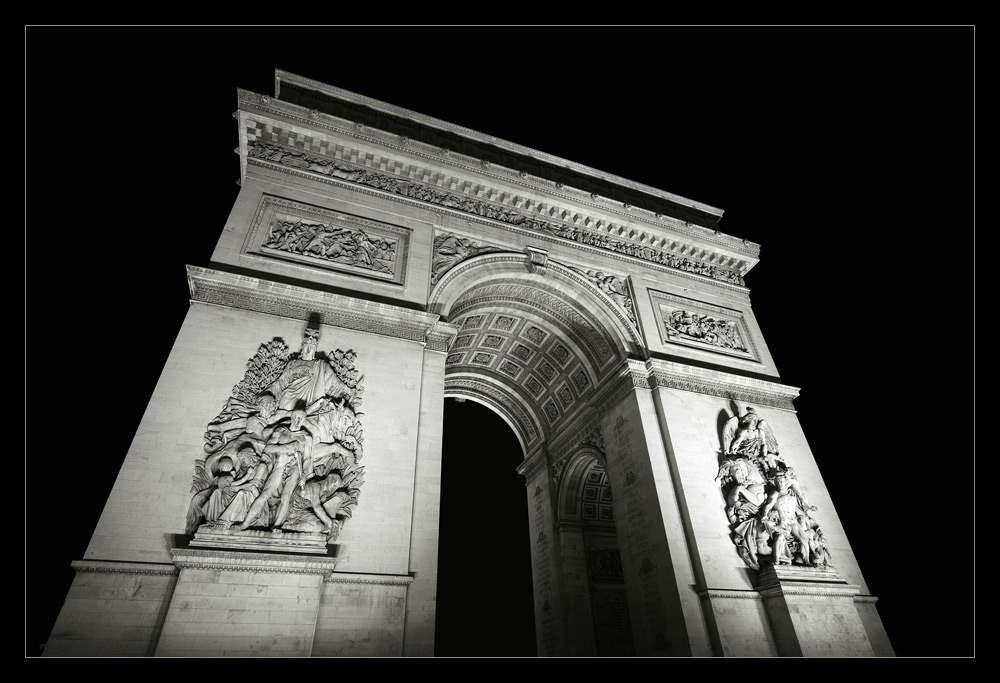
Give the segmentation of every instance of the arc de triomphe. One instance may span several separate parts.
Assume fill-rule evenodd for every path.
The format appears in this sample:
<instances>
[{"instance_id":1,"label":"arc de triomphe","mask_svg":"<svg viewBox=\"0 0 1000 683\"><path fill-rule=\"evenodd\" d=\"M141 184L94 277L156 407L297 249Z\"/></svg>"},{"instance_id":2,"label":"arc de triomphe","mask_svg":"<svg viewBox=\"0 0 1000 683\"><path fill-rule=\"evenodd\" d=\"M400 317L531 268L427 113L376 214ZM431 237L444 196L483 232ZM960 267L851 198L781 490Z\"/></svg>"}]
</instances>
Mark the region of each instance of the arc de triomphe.
<instances>
[{"instance_id":1,"label":"arc de triomphe","mask_svg":"<svg viewBox=\"0 0 1000 683\"><path fill-rule=\"evenodd\" d=\"M45 655L433 655L444 397L462 398L490 406L510 425L523 448L538 653L557 656L626 655L891 655L893 650L791 404L798 390L781 383L754 316L743 277L758 261L759 245L720 233L716 208L279 70L273 97L240 90L238 112L241 190L207 268L188 267L191 307L73 582Z\"/></svg>"}]
</instances>

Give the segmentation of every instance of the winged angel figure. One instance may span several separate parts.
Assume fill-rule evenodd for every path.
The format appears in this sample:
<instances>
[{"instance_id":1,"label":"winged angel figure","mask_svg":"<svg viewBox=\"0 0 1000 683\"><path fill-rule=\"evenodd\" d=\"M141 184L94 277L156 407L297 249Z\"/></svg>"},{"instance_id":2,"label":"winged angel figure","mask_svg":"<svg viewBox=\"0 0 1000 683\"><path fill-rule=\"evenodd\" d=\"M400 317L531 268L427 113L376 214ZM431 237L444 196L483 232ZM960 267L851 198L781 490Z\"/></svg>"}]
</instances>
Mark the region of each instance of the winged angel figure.
<instances>
[{"instance_id":1,"label":"winged angel figure","mask_svg":"<svg viewBox=\"0 0 1000 683\"><path fill-rule=\"evenodd\" d=\"M744 414L731 417L724 426L722 440L724 458L715 479L720 480L726 501L726 514L731 526L732 538L740 556L749 567L759 570L762 559L779 564L800 564L810 566L826 566L829 556L819 525L809 514L817 509L808 503L797 484L794 471L779 454L778 444L770 427L750 406Z\"/></svg>"}]
</instances>

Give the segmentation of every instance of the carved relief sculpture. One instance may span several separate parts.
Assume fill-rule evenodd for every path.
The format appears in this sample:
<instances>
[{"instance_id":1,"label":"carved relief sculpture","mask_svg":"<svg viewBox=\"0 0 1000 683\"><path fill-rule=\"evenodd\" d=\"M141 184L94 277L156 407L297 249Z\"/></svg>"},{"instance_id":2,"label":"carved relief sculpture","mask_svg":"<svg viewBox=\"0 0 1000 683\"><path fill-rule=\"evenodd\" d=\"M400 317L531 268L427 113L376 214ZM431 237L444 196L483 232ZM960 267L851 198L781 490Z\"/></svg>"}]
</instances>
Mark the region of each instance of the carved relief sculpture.
<instances>
[{"instance_id":1,"label":"carved relief sculpture","mask_svg":"<svg viewBox=\"0 0 1000 683\"><path fill-rule=\"evenodd\" d=\"M394 271L393 264L396 253L396 241L371 236L361 230L341 227L276 213L268 235L261 246L271 249L318 258L391 275Z\"/></svg>"},{"instance_id":2,"label":"carved relief sculpture","mask_svg":"<svg viewBox=\"0 0 1000 683\"><path fill-rule=\"evenodd\" d=\"M187 521L187 533L194 533L202 524L236 533L253 530L323 534L332 542L357 505L365 469L359 464L363 455L363 434L358 411L363 395L363 377L354 365L355 351L336 350L331 354L317 354L319 329L306 328L300 353L288 355L288 346L278 338L261 346L248 363L243 380L236 385L219 414L209 423L205 435L205 457L197 461Z\"/></svg>"},{"instance_id":3,"label":"carved relief sculpture","mask_svg":"<svg viewBox=\"0 0 1000 683\"><path fill-rule=\"evenodd\" d=\"M682 339L701 342L724 348L734 349L740 351L748 351L741 338L734 321L719 320L703 314L678 309L670 312L664 320L665 332L670 338L677 337Z\"/></svg>"},{"instance_id":4,"label":"carved relief sculpture","mask_svg":"<svg viewBox=\"0 0 1000 683\"><path fill-rule=\"evenodd\" d=\"M567 265L566 267L583 276L603 292L619 306L633 325L638 328L636 320L632 298L629 292L626 278L613 275L600 271L589 269L583 269Z\"/></svg>"},{"instance_id":5,"label":"carved relief sculpture","mask_svg":"<svg viewBox=\"0 0 1000 683\"><path fill-rule=\"evenodd\" d=\"M460 262L481 254L501 251L496 247L481 245L469 239L459 237L449 233L438 233L434 239L434 254L432 262L431 283L435 284L442 275Z\"/></svg>"},{"instance_id":6,"label":"carved relief sculpture","mask_svg":"<svg viewBox=\"0 0 1000 683\"><path fill-rule=\"evenodd\" d=\"M767 422L759 417L753 408L748 407L742 416L737 415L728 419L723 429L722 444L722 460L716 480L721 481L732 538L738 553L746 565L756 570L764 563L826 567L830 558L820 526L811 515L817 508L809 504L798 485L794 471L779 454L777 442Z\"/></svg>"}]
</instances>

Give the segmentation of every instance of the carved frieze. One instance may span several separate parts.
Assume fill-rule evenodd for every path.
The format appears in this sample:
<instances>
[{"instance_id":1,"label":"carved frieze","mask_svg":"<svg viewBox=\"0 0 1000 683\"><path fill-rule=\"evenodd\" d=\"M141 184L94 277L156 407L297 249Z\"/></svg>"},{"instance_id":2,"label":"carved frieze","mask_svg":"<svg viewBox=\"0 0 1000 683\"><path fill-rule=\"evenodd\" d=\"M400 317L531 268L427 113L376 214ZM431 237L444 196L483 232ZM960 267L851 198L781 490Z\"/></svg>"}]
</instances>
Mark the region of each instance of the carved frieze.
<instances>
[{"instance_id":1,"label":"carved frieze","mask_svg":"<svg viewBox=\"0 0 1000 683\"><path fill-rule=\"evenodd\" d=\"M406 268L411 230L281 198L265 195L262 199L244 247L244 253L255 256L292 262L310 267L343 272L398 284L405 284Z\"/></svg>"},{"instance_id":2,"label":"carved frieze","mask_svg":"<svg viewBox=\"0 0 1000 683\"><path fill-rule=\"evenodd\" d=\"M479 198L436 189L422 183L366 168L317 153L255 139L247 144L247 159L261 160L304 172L335 178L497 221L528 230L608 251L679 271L743 287L743 281L739 271L677 254L666 249L569 222L538 219L502 205Z\"/></svg>"},{"instance_id":3,"label":"carved frieze","mask_svg":"<svg viewBox=\"0 0 1000 683\"><path fill-rule=\"evenodd\" d=\"M656 316L662 342L666 345L674 344L734 356L760 362L745 317L741 312L682 297L649 289L652 306Z\"/></svg>"},{"instance_id":4,"label":"carved frieze","mask_svg":"<svg viewBox=\"0 0 1000 683\"><path fill-rule=\"evenodd\" d=\"M759 569L764 565L796 565L826 569L831 559L820 524L811 514L818 509L807 501L786 456L780 454L777 440L769 424L751 407L747 407L743 415L732 415L724 424L721 435L720 466L716 478L721 484L731 536L738 554L748 567Z\"/></svg>"},{"instance_id":5,"label":"carved frieze","mask_svg":"<svg viewBox=\"0 0 1000 683\"><path fill-rule=\"evenodd\" d=\"M318 353L319 329L307 326L299 353L289 354L287 346L280 338L261 344L218 415L207 424L203 457L197 460L186 526L188 533L203 532L202 543L242 549L258 544L274 546L278 534L288 537L281 548L311 543L314 537L321 546L335 539L356 508L364 478L362 461L364 439L359 410L364 390L363 376L355 366L356 352L337 349L329 354Z\"/></svg>"}]
</instances>

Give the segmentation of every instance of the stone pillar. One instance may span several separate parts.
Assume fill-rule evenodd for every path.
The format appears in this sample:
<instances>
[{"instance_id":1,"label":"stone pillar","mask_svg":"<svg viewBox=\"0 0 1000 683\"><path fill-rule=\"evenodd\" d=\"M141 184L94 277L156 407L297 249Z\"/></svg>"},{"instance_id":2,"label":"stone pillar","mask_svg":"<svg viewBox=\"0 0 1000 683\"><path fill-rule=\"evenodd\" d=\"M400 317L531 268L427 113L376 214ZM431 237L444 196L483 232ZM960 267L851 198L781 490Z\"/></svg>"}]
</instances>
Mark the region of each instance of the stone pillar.
<instances>
[{"instance_id":1,"label":"stone pillar","mask_svg":"<svg viewBox=\"0 0 1000 683\"><path fill-rule=\"evenodd\" d=\"M324 579L329 576L336 563L335 558L285 554L193 549L175 549L171 554L180 572L155 652L157 656L311 656Z\"/></svg>"},{"instance_id":2,"label":"stone pillar","mask_svg":"<svg viewBox=\"0 0 1000 683\"><path fill-rule=\"evenodd\" d=\"M761 570L757 580L757 588L762 597L780 656L825 656L854 657L875 655L861 616L855 604L855 599L859 594L858 586L847 584L835 571L809 567L766 565Z\"/></svg>"},{"instance_id":3,"label":"stone pillar","mask_svg":"<svg viewBox=\"0 0 1000 683\"><path fill-rule=\"evenodd\" d=\"M312 652L313 656L385 657L404 655L404 617L407 612L407 589L414 580L408 576L387 576L334 572L324 583Z\"/></svg>"},{"instance_id":4,"label":"stone pillar","mask_svg":"<svg viewBox=\"0 0 1000 683\"><path fill-rule=\"evenodd\" d=\"M559 580L564 632L567 640L567 655L572 656L596 656L596 640L594 631L593 614L587 570L586 546L582 526L577 524L563 522L558 524L556 531L559 560Z\"/></svg>"},{"instance_id":5,"label":"stone pillar","mask_svg":"<svg viewBox=\"0 0 1000 683\"><path fill-rule=\"evenodd\" d=\"M660 426L643 364L629 360L620 378L601 402L602 423L608 474L614 498L615 517L625 578L636 656L708 656L712 654L706 625L696 588L696 581L674 479L669 467Z\"/></svg>"},{"instance_id":6,"label":"stone pillar","mask_svg":"<svg viewBox=\"0 0 1000 683\"><path fill-rule=\"evenodd\" d=\"M177 567L166 564L85 560L72 562L76 575L42 656L150 656L154 653L178 573Z\"/></svg>"},{"instance_id":7,"label":"stone pillar","mask_svg":"<svg viewBox=\"0 0 1000 683\"><path fill-rule=\"evenodd\" d=\"M553 495L544 449L539 448L519 466L518 471L525 477L528 491L528 511L531 561L532 567L537 652L538 656L565 656L569 653L560 618L562 612L558 584L558 541L555 537Z\"/></svg>"},{"instance_id":8,"label":"stone pillar","mask_svg":"<svg viewBox=\"0 0 1000 683\"><path fill-rule=\"evenodd\" d=\"M419 415L410 541L409 570L412 582L407 592L403 654L407 656L434 656L438 556L444 404L444 376L447 341L442 340L437 348L430 341L424 353Z\"/></svg>"}]
</instances>

